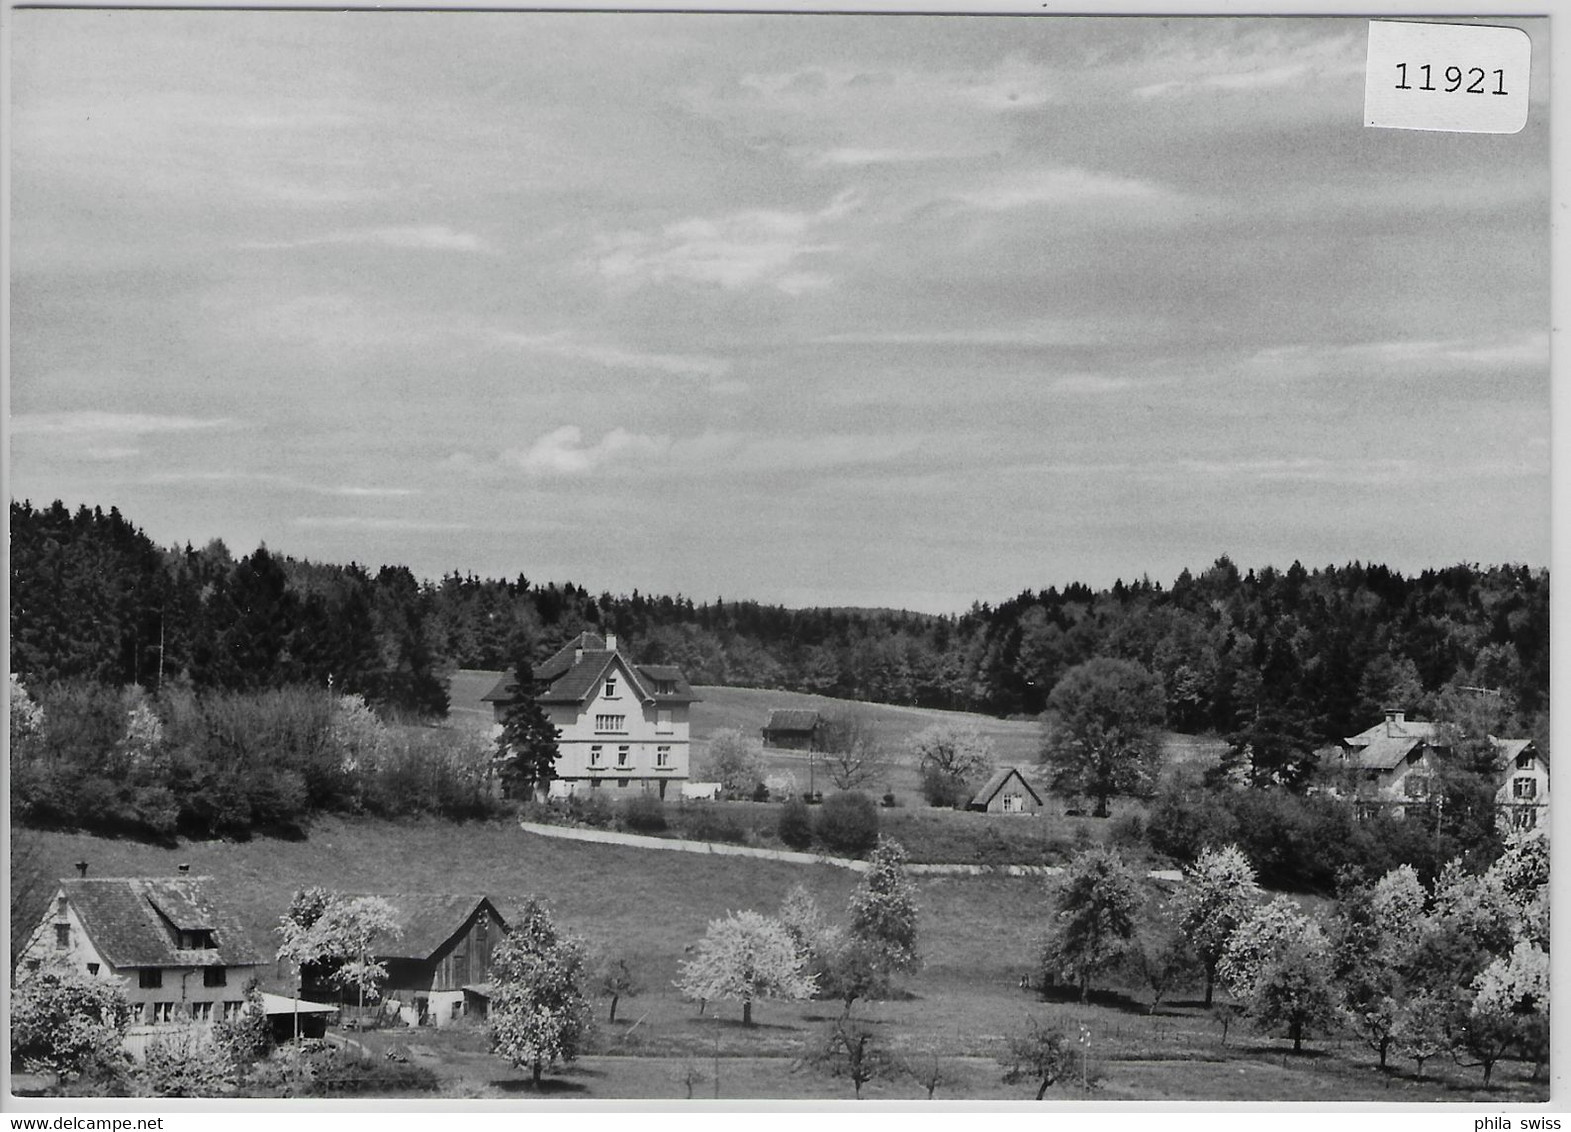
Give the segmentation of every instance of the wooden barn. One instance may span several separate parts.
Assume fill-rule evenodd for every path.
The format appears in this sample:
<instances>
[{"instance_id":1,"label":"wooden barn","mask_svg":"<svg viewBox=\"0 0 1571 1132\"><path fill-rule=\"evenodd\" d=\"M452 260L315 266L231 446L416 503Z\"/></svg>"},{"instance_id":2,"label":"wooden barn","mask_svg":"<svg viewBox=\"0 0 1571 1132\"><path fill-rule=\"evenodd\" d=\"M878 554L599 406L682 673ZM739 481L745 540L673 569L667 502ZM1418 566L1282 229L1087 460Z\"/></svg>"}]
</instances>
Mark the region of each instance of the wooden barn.
<instances>
[{"instance_id":1,"label":"wooden barn","mask_svg":"<svg viewBox=\"0 0 1571 1132\"><path fill-rule=\"evenodd\" d=\"M807 709L774 709L761 731L764 745L771 748L810 750L821 750L822 721L818 711Z\"/></svg>"},{"instance_id":2,"label":"wooden barn","mask_svg":"<svg viewBox=\"0 0 1571 1132\"><path fill-rule=\"evenodd\" d=\"M408 1023L444 1026L467 1014L465 987L488 982L493 950L507 932L506 920L496 905L485 895L423 894L375 894L394 908L402 934L387 953L375 956L389 972L381 994L384 1003L398 1001L400 1016Z\"/></svg>"},{"instance_id":3,"label":"wooden barn","mask_svg":"<svg viewBox=\"0 0 1571 1132\"><path fill-rule=\"evenodd\" d=\"M973 798L968 808L989 813L1035 813L1041 810L1044 804L1042 798L1016 767L1005 767L997 770Z\"/></svg>"}]
</instances>

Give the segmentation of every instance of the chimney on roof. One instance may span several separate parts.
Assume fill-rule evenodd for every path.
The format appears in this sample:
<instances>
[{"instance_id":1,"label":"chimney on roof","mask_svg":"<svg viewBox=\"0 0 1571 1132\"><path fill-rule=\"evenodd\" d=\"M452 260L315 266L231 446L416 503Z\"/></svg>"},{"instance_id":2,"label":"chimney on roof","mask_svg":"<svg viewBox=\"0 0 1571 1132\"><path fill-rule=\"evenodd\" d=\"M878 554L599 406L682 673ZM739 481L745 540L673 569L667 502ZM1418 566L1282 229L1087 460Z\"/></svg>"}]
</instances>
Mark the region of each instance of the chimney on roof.
<instances>
[{"instance_id":1,"label":"chimney on roof","mask_svg":"<svg viewBox=\"0 0 1571 1132\"><path fill-rule=\"evenodd\" d=\"M75 866L78 871L80 877L85 878L87 875L89 864L86 860L75 862Z\"/></svg>"},{"instance_id":2,"label":"chimney on roof","mask_svg":"<svg viewBox=\"0 0 1571 1132\"><path fill-rule=\"evenodd\" d=\"M1400 727L1405 721L1405 709L1392 707L1384 708L1387 737L1397 737Z\"/></svg>"},{"instance_id":3,"label":"chimney on roof","mask_svg":"<svg viewBox=\"0 0 1571 1132\"><path fill-rule=\"evenodd\" d=\"M605 634L605 646L607 650L615 651L617 647L617 641L615 635L609 632Z\"/></svg>"},{"instance_id":4,"label":"chimney on roof","mask_svg":"<svg viewBox=\"0 0 1571 1132\"><path fill-rule=\"evenodd\" d=\"M183 875L190 873L190 865L187 863L180 863L177 867L177 872Z\"/></svg>"}]
</instances>

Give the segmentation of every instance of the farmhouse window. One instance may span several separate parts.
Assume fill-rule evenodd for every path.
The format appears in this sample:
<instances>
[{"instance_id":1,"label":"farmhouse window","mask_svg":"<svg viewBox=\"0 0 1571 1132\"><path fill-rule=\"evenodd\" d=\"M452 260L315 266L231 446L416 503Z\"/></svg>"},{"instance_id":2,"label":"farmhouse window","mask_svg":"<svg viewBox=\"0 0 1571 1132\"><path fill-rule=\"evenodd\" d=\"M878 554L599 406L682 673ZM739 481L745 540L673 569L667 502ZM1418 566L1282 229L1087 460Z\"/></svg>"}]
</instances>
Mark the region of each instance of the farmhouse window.
<instances>
[{"instance_id":1,"label":"farmhouse window","mask_svg":"<svg viewBox=\"0 0 1571 1132\"><path fill-rule=\"evenodd\" d=\"M596 732L620 732L625 731L625 715L617 714L597 714L595 728Z\"/></svg>"},{"instance_id":2,"label":"farmhouse window","mask_svg":"<svg viewBox=\"0 0 1571 1132\"><path fill-rule=\"evenodd\" d=\"M226 968L219 966L204 968L204 987L221 987L227 985L226 974Z\"/></svg>"},{"instance_id":3,"label":"farmhouse window","mask_svg":"<svg viewBox=\"0 0 1571 1132\"><path fill-rule=\"evenodd\" d=\"M657 709L656 729L658 733L669 733L673 731L672 712L668 709Z\"/></svg>"},{"instance_id":4,"label":"farmhouse window","mask_svg":"<svg viewBox=\"0 0 1571 1132\"><path fill-rule=\"evenodd\" d=\"M208 930L181 930L178 934L178 944L180 948L193 950L202 949L210 949L214 947L213 933Z\"/></svg>"},{"instance_id":5,"label":"farmhouse window","mask_svg":"<svg viewBox=\"0 0 1571 1132\"><path fill-rule=\"evenodd\" d=\"M230 1020L239 1017L245 1005L243 1000L230 1000L223 1003L223 1016L225 1020Z\"/></svg>"},{"instance_id":6,"label":"farmhouse window","mask_svg":"<svg viewBox=\"0 0 1571 1132\"><path fill-rule=\"evenodd\" d=\"M56 936L56 948L60 950L68 949L70 942L70 924L55 924Z\"/></svg>"},{"instance_id":7,"label":"farmhouse window","mask_svg":"<svg viewBox=\"0 0 1571 1132\"><path fill-rule=\"evenodd\" d=\"M630 749L629 745L622 745L618 747L617 756L617 765L619 769L625 769L629 767Z\"/></svg>"},{"instance_id":8,"label":"farmhouse window","mask_svg":"<svg viewBox=\"0 0 1571 1132\"><path fill-rule=\"evenodd\" d=\"M1530 770L1534 767L1535 757L1532 753L1523 753L1518 756L1516 760L1516 769L1521 770Z\"/></svg>"},{"instance_id":9,"label":"farmhouse window","mask_svg":"<svg viewBox=\"0 0 1571 1132\"><path fill-rule=\"evenodd\" d=\"M1536 780L1531 778L1515 778L1513 782L1513 797L1520 799L1532 799L1536 797Z\"/></svg>"},{"instance_id":10,"label":"farmhouse window","mask_svg":"<svg viewBox=\"0 0 1571 1132\"><path fill-rule=\"evenodd\" d=\"M604 697L608 699L614 699L618 698L617 689L617 678L613 676L606 678L605 684Z\"/></svg>"},{"instance_id":11,"label":"farmhouse window","mask_svg":"<svg viewBox=\"0 0 1571 1132\"><path fill-rule=\"evenodd\" d=\"M156 1002L150 1004L150 1017L149 1021L153 1024L165 1024L172 1023L174 1019L174 1002Z\"/></svg>"},{"instance_id":12,"label":"farmhouse window","mask_svg":"<svg viewBox=\"0 0 1571 1132\"><path fill-rule=\"evenodd\" d=\"M191 1013L194 1020L200 1022L208 1022L212 1020L214 1003L210 1002L199 1002L191 1005Z\"/></svg>"},{"instance_id":13,"label":"farmhouse window","mask_svg":"<svg viewBox=\"0 0 1571 1132\"><path fill-rule=\"evenodd\" d=\"M100 968L100 964L95 962L91 962L87 964L87 968L89 975L95 976L99 974Z\"/></svg>"},{"instance_id":14,"label":"farmhouse window","mask_svg":"<svg viewBox=\"0 0 1571 1132\"><path fill-rule=\"evenodd\" d=\"M602 779L598 778L591 778L590 783L591 789L597 790L601 787Z\"/></svg>"},{"instance_id":15,"label":"farmhouse window","mask_svg":"<svg viewBox=\"0 0 1571 1132\"><path fill-rule=\"evenodd\" d=\"M671 750L670 746L666 745L657 746L656 753L656 764L657 768L669 768L671 764L670 754Z\"/></svg>"},{"instance_id":16,"label":"farmhouse window","mask_svg":"<svg viewBox=\"0 0 1571 1132\"><path fill-rule=\"evenodd\" d=\"M1404 781L1404 793L1407 798L1426 798L1430 792L1430 781L1428 777L1417 775L1409 775Z\"/></svg>"},{"instance_id":17,"label":"farmhouse window","mask_svg":"<svg viewBox=\"0 0 1571 1132\"><path fill-rule=\"evenodd\" d=\"M673 682L667 681L658 681L656 685L656 693L660 695L671 695L675 694L675 686Z\"/></svg>"},{"instance_id":18,"label":"farmhouse window","mask_svg":"<svg viewBox=\"0 0 1571 1132\"><path fill-rule=\"evenodd\" d=\"M1537 814L1536 807L1521 807L1516 809L1513 815L1513 826L1519 830L1528 830L1536 827Z\"/></svg>"},{"instance_id":19,"label":"farmhouse window","mask_svg":"<svg viewBox=\"0 0 1571 1132\"><path fill-rule=\"evenodd\" d=\"M631 780L628 778L618 779L618 788L627 788Z\"/></svg>"},{"instance_id":20,"label":"farmhouse window","mask_svg":"<svg viewBox=\"0 0 1571 1132\"><path fill-rule=\"evenodd\" d=\"M590 746L589 764L591 768L596 768L602 765L603 746L598 744Z\"/></svg>"},{"instance_id":21,"label":"farmhouse window","mask_svg":"<svg viewBox=\"0 0 1571 1132\"><path fill-rule=\"evenodd\" d=\"M162 987L162 970L158 968L142 968L139 972L139 986L143 989L154 989Z\"/></svg>"}]
</instances>

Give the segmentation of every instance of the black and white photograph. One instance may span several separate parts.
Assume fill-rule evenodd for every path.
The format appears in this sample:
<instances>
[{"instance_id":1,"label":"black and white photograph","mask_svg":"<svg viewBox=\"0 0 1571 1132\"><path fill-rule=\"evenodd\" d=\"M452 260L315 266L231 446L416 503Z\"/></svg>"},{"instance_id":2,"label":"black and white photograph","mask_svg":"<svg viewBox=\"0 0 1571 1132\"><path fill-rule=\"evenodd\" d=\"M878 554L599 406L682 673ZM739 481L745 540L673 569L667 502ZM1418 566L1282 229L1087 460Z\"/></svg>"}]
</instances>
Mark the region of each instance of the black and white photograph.
<instances>
[{"instance_id":1,"label":"black and white photograph","mask_svg":"<svg viewBox=\"0 0 1571 1132\"><path fill-rule=\"evenodd\" d=\"M1549 18L580 10L367 10L12 7L6 10L9 1105L420 1101L544 1112L608 1102L1061 1109L1121 1102L1538 1107L1552 1102L1550 1062L1551 187Z\"/></svg>"}]
</instances>

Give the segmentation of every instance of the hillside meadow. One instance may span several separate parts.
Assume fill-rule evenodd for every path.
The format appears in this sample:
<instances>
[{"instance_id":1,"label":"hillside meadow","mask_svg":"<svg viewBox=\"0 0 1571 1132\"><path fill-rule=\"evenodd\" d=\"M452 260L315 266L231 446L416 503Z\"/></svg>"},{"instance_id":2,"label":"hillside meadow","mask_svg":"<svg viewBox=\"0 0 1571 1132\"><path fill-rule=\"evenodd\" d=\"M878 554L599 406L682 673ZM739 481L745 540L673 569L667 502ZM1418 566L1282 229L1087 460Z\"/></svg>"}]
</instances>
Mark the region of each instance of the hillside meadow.
<instances>
[{"instance_id":1,"label":"hillside meadow","mask_svg":"<svg viewBox=\"0 0 1571 1132\"><path fill-rule=\"evenodd\" d=\"M312 883L350 892L484 891L508 910L530 895L545 900L562 926L630 957L646 992L623 1002L614 1026L601 1019L589 1056L550 1078L545 1093L557 1097L683 1099L712 1097L717 1066L722 1098L850 1098L850 1085L803 1065L800 1057L839 1010L837 1004L760 1002L756 1028L742 1028L736 1003L712 1003L702 1015L672 988L679 964L712 919L745 907L772 913L793 884L805 884L831 917L839 917L858 878L840 869L564 842L529 835L510 823L395 822L331 818L317 821L307 841L188 842L171 848L77 834L32 832L46 872L67 877L85 860L91 876L175 874L179 863L217 879L258 944L271 952L275 925L295 888ZM984 876L918 879L924 969L906 980L892 1000L856 1006L896 1057L939 1059L947 1078L938 1099L1029 1100L1035 1089L1003 1084L996 1058L1008 1034L1024 1031L1030 1020L1092 1033L1090 1072L1101 1081L1088 1097L1098 1100L1321 1100L1529 1102L1547 1097L1546 1086L1526 1080L1527 1066L1502 1064L1494 1091L1481 1092L1478 1072L1433 1061L1421 1082L1406 1065L1382 1076L1367 1051L1348 1041L1311 1042L1304 1056L1289 1055L1288 1044L1234 1026L1227 1037L1187 990L1151 1015L1145 993L1132 986L1101 988L1088 1004L1044 1001L1022 988L1048 908L1047 888L1041 879ZM524 1073L491 1058L478 1028L387 1030L363 1036L373 1054L388 1046L437 1072L449 1097L533 1096ZM926 1093L907 1079L875 1082L864 1092L869 1098L919 1098ZM271 968L265 980L271 989L288 991L290 972ZM1064 1082L1048 1095L1063 1100L1081 1097L1079 1082Z\"/></svg>"}]
</instances>

